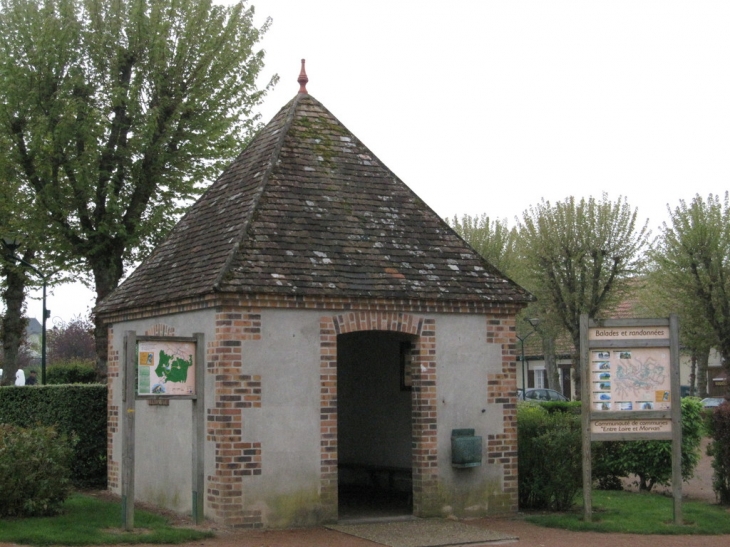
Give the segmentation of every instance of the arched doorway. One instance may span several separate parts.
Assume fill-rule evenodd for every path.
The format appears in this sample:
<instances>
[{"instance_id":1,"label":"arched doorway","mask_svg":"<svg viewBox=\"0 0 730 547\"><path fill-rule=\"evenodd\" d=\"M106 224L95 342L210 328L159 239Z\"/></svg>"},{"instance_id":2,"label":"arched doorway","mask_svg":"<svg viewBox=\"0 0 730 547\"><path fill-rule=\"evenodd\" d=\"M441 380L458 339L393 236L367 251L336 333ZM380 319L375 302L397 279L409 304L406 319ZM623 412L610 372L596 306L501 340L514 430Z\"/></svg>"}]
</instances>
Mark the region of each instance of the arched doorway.
<instances>
[{"instance_id":1,"label":"arched doorway","mask_svg":"<svg viewBox=\"0 0 730 547\"><path fill-rule=\"evenodd\" d=\"M412 458L413 435L411 358L415 345L416 336L397 332L370 330L337 335L337 385L338 511L340 519L389 517L412 514L413 487Z\"/></svg>"}]
</instances>

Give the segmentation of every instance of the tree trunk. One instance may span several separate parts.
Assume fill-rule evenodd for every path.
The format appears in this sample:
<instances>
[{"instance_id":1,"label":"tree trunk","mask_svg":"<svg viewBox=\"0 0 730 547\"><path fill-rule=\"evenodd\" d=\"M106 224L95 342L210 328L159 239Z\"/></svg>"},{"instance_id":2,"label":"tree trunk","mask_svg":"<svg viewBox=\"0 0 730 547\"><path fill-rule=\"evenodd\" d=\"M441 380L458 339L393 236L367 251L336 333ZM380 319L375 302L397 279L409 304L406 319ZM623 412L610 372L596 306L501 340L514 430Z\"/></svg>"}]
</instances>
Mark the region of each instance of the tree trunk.
<instances>
[{"instance_id":1,"label":"tree trunk","mask_svg":"<svg viewBox=\"0 0 730 547\"><path fill-rule=\"evenodd\" d=\"M697 381L699 397L704 398L708 397L708 367L710 350L709 349L697 351Z\"/></svg>"},{"instance_id":2,"label":"tree trunk","mask_svg":"<svg viewBox=\"0 0 730 547\"><path fill-rule=\"evenodd\" d=\"M723 369L726 374L725 391L724 396L726 400L730 401L730 350L721 352L721 362L723 365Z\"/></svg>"},{"instance_id":3,"label":"tree trunk","mask_svg":"<svg viewBox=\"0 0 730 547\"><path fill-rule=\"evenodd\" d=\"M1 333L4 356L2 368L4 373L0 381L0 385L14 385L16 373L18 369L18 358L24 338L27 319L23 317L24 302L25 298L26 275L20 267L14 267L10 265L11 260L9 251L3 250L3 259L2 274L6 281L6 288L3 294L6 309L3 316ZM33 260L34 251L27 251L22 258L27 261Z\"/></svg>"},{"instance_id":4,"label":"tree trunk","mask_svg":"<svg viewBox=\"0 0 730 547\"><path fill-rule=\"evenodd\" d=\"M697 356L695 351L693 350L691 354L691 365L689 381L690 383L689 387L690 389L689 394L692 396L696 396L697 392L696 386L697 384Z\"/></svg>"},{"instance_id":5,"label":"tree trunk","mask_svg":"<svg viewBox=\"0 0 730 547\"><path fill-rule=\"evenodd\" d=\"M123 274L123 246L117 245L115 250L105 254L96 255L89 261L94 275L97 306L105 298L118 286ZM97 380L105 384L107 377L108 343L108 326L95 314L94 319L94 333L97 358L96 364Z\"/></svg>"},{"instance_id":6,"label":"tree trunk","mask_svg":"<svg viewBox=\"0 0 730 547\"><path fill-rule=\"evenodd\" d=\"M580 335L577 333L572 333L573 341L572 368L573 366L574 396L574 400L578 401L582 401L581 363L580 360Z\"/></svg>"},{"instance_id":7,"label":"tree trunk","mask_svg":"<svg viewBox=\"0 0 730 547\"><path fill-rule=\"evenodd\" d=\"M560 384L559 371L557 365L555 353L555 338L549 335L543 335L542 340L543 352L547 376L548 388L563 393Z\"/></svg>"}]
</instances>

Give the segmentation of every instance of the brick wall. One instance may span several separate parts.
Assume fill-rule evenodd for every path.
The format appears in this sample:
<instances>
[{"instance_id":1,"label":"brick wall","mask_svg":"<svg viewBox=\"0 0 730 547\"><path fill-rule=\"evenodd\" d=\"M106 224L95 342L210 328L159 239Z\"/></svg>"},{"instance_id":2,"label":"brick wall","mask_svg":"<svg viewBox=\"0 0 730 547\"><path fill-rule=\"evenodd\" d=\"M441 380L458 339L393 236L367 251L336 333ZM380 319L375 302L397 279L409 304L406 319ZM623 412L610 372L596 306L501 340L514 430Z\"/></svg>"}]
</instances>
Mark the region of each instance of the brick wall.
<instances>
[{"instance_id":1,"label":"brick wall","mask_svg":"<svg viewBox=\"0 0 730 547\"><path fill-rule=\"evenodd\" d=\"M261 340L261 316L258 311L224 308L217 311L215 319L215 338L207 344L207 374L213 377L215 396L207 414L207 440L214 444L214 472L207 476L207 499L209 516L225 524L236 527L262 527L262 516L260 511L243 511L244 502L243 477L262 474L262 452L261 443L242 442L243 422L243 409L258 408L262 403L261 377L244 373L243 341Z\"/></svg>"},{"instance_id":2,"label":"brick wall","mask_svg":"<svg viewBox=\"0 0 730 547\"><path fill-rule=\"evenodd\" d=\"M516 363L517 354L515 320L514 316L488 316L487 321L487 343L501 344L502 350L502 373L488 374L488 404L501 404L503 409L503 428L502 433L488 435L486 459L487 464L497 464L502 466L503 492L509 496L509 507L505 507L506 510L517 511L518 477L517 446L516 401L517 378Z\"/></svg>"},{"instance_id":3,"label":"brick wall","mask_svg":"<svg viewBox=\"0 0 730 547\"><path fill-rule=\"evenodd\" d=\"M337 335L370 330L397 332L417 336L411 359L412 373L413 471L413 494L414 514L428 514L436 502L438 469L436 353L436 320L402 312L355 311L331 316L323 316L320 321L320 353L321 501L328 516L337 510Z\"/></svg>"},{"instance_id":4,"label":"brick wall","mask_svg":"<svg viewBox=\"0 0 730 547\"><path fill-rule=\"evenodd\" d=\"M118 349L115 349L113 342L113 328L108 328L108 338L107 379L108 390L107 417L108 422L107 439L107 466L108 488L114 490L119 489L121 484L120 467L120 463L113 458L113 449L114 435L118 432L121 425L119 413L119 406L114 404L113 395L114 395L113 386L114 380L120 377L120 353ZM121 383L118 389L122 389Z\"/></svg>"}]
</instances>

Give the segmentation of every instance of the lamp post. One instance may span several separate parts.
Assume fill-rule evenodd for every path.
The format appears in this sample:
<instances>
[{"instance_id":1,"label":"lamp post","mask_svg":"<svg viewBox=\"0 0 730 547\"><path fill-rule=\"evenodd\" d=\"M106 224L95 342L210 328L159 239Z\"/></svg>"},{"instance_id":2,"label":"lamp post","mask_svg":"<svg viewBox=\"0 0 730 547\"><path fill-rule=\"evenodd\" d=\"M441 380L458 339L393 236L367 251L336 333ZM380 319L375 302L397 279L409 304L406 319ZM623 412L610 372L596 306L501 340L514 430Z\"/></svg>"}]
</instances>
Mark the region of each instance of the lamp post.
<instances>
[{"instance_id":1,"label":"lamp post","mask_svg":"<svg viewBox=\"0 0 730 547\"><path fill-rule=\"evenodd\" d=\"M521 343L521 353L522 375L522 382L523 398L526 394L526 381L525 360L524 343L530 336L536 332L536 328L539 324L540 320L536 318L525 318L525 320L532 326L533 330L529 332L525 336L521 337L517 334L516 336Z\"/></svg>"},{"instance_id":2,"label":"lamp post","mask_svg":"<svg viewBox=\"0 0 730 547\"><path fill-rule=\"evenodd\" d=\"M46 385L46 321L50 316L50 312L47 308L47 278L49 277L27 261L17 256L15 252L20 245L16 237L3 237L3 243L9 252L8 259L14 262L17 262L33 271L37 275L42 279L42 322L41 345L41 384Z\"/></svg>"}]
</instances>

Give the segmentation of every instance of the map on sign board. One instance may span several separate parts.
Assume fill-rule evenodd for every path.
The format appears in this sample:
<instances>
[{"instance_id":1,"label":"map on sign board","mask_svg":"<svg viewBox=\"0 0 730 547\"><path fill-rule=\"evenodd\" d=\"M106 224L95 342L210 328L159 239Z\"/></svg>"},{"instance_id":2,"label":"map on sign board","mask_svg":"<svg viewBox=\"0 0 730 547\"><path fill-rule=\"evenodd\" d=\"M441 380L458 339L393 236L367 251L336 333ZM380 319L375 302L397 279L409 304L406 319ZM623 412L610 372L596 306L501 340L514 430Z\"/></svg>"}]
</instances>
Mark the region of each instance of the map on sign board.
<instances>
[{"instance_id":1,"label":"map on sign board","mask_svg":"<svg viewBox=\"0 0 730 547\"><path fill-rule=\"evenodd\" d=\"M634 348L622 350L600 350L591 352L590 372L591 376L591 403L594 411L668 410L670 406L670 378L669 351L664 348Z\"/></svg>"},{"instance_id":2,"label":"map on sign board","mask_svg":"<svg viewBox=\"0 0 730 547\"><path fill-rule=\"evenodd\" d=\"M195 391L195 368L194 357L196 349L195 342L156 341L138 343L138 395L193 395Z\"/></svg>"}]
</instances>

